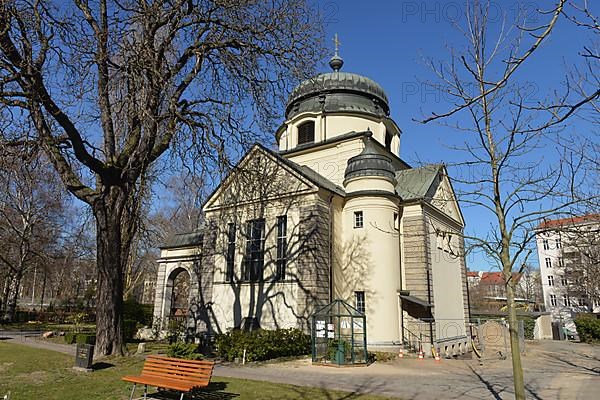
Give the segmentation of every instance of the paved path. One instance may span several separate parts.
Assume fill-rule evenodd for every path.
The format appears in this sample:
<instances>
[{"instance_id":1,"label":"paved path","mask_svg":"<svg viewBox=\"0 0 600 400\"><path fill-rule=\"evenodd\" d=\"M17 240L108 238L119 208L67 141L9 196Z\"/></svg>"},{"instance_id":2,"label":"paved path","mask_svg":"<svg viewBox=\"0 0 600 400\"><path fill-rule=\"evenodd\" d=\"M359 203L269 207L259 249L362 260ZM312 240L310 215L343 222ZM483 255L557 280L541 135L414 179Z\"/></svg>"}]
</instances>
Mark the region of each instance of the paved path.
<instances>
[{"instance_id":1,"label":"paved path","mask_svg":"<svg viewBox=\"0 0 600 400\"><path fill-rule=\"evenodd\" d=\"M76 345L71 345L56 343L50 341L42 340L40 338L42 332L36 331L12 331L0 330L0 340L10 343L11 342L29 346L63 353L75 356Z\"/></svg>"},{"instance_id":2,"label":"paved path","mask_svg":"<svg viewBox=\"0 0 600 400\"><path fill-rule=\"evenodd\" d=\"M243 366L217 365L214 373L218 376L267 381L330 389L337 389L355 393L370 393L405 399L425 400L437 399L513 399L511 360L486 360L482 366L477 360L444 360L437 362L430 360L404 359L382 364L376 363L367 367L341 368L312 366L308 361L298 361L257 366ZM527 398L549 400L557 399L584 400L600 398L600 346L564 342L544 341L527 344L527 352L523 357ZM0 330L0 337L12 342L74 355L75 346L37 340L32 337L33 333L22 334Z\"/></svg>"},{"instance_id":3,"label":"paved path","mask_svg":"<svg viewBox=\"0 0 600 400\"><path fill-rule=\"evenodd\" d=\"M443 360L438 363L430 359L422 360L404 359L398 361L361 368L338 368L310 366L307 362L294 362L256 367L241 367L220 365L215 368L215 375L231 377L343 390L358 393L372 393L407 399L514 399L511 360L488 360L481 366L477 360ZM535 399L554 399L583 400L600 398L600 347L581 344L548 341L540 344L528 344L528 353L523 356L527 397Z\"/></svg>"}]
</instances>

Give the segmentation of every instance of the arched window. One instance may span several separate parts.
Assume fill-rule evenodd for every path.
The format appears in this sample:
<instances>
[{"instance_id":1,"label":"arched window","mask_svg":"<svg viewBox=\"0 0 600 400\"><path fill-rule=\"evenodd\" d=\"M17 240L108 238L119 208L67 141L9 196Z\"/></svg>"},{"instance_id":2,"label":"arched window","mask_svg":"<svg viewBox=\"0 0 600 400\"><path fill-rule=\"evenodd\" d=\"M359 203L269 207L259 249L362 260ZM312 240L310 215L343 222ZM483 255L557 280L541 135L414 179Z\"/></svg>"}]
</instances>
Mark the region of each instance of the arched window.
<instances>
[{"instance_id":1,"label":"arched window","mask_svg":"<svg viewBox=\"0 0 600 400\"><path fill-rule=\"evenodd\" d=\"M315 121L307 121L298 126L298 145L309 143L313 143L315 134Z\"/></svg>"},{"instance_id":2,"label":"arched window","mask_svg":"<svg viewBox=\"0 0 600 400\"><path fill-rule=\"evenodd\" d=\"M389 131L386 131L385 138L385 148L389 151L391 151L391 144L393 136L391 135Z\"/></svg>"}]
</instances>

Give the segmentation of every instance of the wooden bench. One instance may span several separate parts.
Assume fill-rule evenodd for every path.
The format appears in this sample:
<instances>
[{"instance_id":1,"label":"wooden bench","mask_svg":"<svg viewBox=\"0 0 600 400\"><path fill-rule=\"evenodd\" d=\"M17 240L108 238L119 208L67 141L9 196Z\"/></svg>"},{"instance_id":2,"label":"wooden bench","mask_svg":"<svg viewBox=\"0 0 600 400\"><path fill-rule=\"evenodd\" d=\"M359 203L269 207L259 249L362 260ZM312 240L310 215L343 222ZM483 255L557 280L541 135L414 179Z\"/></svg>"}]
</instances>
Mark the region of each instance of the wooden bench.
<instances>
[{"instance_id":1,"label":"wooden bench","mask_svg":"<svg viewBox=\"0 0 600 400\"><path fill-rule=\"evenodd\" d=\"M214 366L214 362L173 358L155 355L149 355L146 359L140 376L124 376L122 380L134 383L129 400L133 398L134 392L137 384L144 384L144 399L147 399L147 386L153 386L159 388L169 389L181 392L180 400L183 400L184 394L188 392L193 388L202 387L207 387L211 378Z\"/></svg>"}]
</instances>

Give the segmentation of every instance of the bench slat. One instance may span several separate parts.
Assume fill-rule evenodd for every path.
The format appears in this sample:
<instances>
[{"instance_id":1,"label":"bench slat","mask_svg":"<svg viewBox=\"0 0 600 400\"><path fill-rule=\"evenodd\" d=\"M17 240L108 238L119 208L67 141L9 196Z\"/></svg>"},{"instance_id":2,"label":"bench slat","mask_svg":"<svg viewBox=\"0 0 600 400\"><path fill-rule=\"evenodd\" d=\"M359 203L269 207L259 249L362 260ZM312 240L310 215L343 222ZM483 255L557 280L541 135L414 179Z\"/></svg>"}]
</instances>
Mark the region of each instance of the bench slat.
<instances>
[{"instance_id":1,"label":"bench slat","mask_svg":"<svg viewBox=\"0 0 600 400\"><path fill-rule=\"evenodd\" d=\"M169 357L149 355L146 359L140 376L124 376L122 380L135 383L171 389L186 392L190 391L194 387L205 387L209 385L214 367L214 362L199 360L185 360Z\"/></svg>"}]
</instances>

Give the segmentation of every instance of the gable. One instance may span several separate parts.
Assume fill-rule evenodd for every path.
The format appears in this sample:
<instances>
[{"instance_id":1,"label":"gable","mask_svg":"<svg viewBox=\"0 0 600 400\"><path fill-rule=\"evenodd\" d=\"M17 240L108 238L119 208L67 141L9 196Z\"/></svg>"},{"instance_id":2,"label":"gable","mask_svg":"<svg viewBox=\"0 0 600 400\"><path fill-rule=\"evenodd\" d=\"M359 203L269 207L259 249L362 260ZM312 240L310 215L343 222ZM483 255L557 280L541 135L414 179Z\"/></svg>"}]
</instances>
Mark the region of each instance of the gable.
<instances>
[{"instance_id":1,"label":"gable","mask_svg":"<svg viewBox=\"0 0 600 400\"><path fill-rule=\"evenodd\" d=\"M319 187L293 169L275 155L259 145L255 145L242 159L233 170L210 196L203 206L204 212L216 209L236 205L263 202L274 199L317 191Z\"/></svg>"},{"instance_id":2,"label":"gable","mask_svg":"<svg viewBox=\"0 0 600 400\"><path fill-rule=\"evenodd\" d=\"M446 215L458 222L464 227L464 221L453 189L445 168L441 168L437 177L429 190L430 196L426 196L430 199L429 203Z\"/></svg>"}]
</instances>

